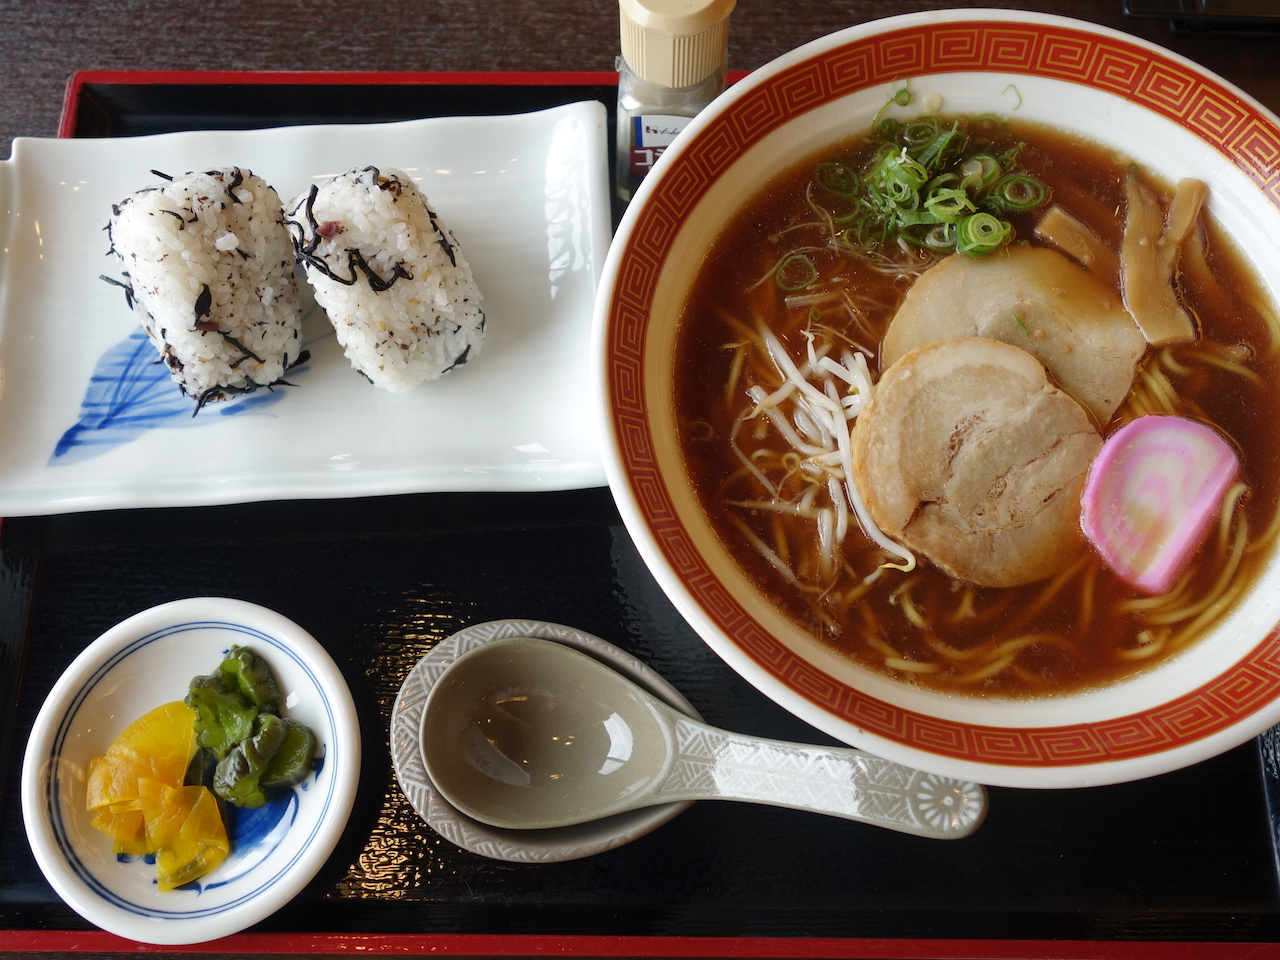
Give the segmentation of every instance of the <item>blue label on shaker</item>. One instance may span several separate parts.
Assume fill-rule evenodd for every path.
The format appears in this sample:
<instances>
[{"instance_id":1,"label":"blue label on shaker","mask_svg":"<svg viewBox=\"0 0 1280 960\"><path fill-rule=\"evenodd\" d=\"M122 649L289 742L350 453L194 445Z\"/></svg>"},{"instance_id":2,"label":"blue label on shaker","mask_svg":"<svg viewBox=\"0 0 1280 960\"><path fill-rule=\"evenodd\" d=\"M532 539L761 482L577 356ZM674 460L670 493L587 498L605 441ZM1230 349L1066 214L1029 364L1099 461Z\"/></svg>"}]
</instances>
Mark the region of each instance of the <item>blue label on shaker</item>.
<instances>
[{"instance_id":1,"label":"blue label on shaker","mask_svg":"<svg viewBox=\"0 0 1280 960\"><path fill-rule=\"evenodd\" d=\"M692 118L681 116L655 115L633 116L630 158L630 170L633 177L642 178L650 169L665 149L685 127Z\"/></svg>"}]
</instances>

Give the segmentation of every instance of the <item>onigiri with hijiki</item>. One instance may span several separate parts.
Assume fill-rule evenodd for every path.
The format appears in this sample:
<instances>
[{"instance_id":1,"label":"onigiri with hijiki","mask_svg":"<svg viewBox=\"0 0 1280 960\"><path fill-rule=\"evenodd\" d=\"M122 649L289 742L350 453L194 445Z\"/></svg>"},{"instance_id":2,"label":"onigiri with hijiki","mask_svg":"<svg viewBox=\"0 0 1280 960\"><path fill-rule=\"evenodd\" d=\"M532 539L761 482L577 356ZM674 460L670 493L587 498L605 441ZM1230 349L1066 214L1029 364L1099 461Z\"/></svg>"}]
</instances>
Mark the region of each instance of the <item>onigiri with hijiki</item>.
<instances>
[{"instance_id":1,"label":"onigiri with hijiki","mask_svg":"<svg viewBox=\"0 0 1280 960\"><path fill-rule=\"evenodd\" d=\"M320 306L324 309L352 366L378 387L399 393L440 377L475 358L484 340L485 318L473 273L454 235L410 177L398 170L370 166L350 170L312 187L289 204L287 216L297 262L302 265Z\"/></svg>"},{"instance_id":2,"label":"onigiri with hijiki","mask_svg":"<svg viewBox=\"0 0 1280 960\"><path fill-rule=\"evenodd\" d=\"M226 399L230 395L285 383L284 373L308 357L301 344L301 311L290 241L279 196L268 183L247 169L226 167L170 178L153 170L168 182L138 191L114 206L108 229L112 252L121 259L125 281L103 278L126 288L128 299L177 385L196 400L196 413L208 402Z\"/></svg>"}]
</instances>

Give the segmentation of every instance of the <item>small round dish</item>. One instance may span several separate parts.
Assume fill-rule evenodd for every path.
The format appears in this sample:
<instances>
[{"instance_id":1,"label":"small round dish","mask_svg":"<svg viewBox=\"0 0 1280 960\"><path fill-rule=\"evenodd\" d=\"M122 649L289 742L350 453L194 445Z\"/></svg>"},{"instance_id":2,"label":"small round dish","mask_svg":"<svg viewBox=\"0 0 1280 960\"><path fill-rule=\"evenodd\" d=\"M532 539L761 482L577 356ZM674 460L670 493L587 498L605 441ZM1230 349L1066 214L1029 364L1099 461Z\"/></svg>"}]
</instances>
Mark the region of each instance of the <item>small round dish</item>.
<instances>
[{"instance_id":1,"label":"small round dish","mask_svg":"<svg viewBox=\"0 0 1280 960\"><path fill-rule=\"evenodd\" d=\"M677 802L642 809L575 826L542 830L508 830L491 827L463 815L439 794L426 772L420 735L422 713L428 695L445 670L458 656L486 643L507 637L531 637L557 641L589 654L616 669L680 711L700 721L701 716L684 697L647 665L599 638L564 625L530 620L511 619L486 622L464 629L439 642L407 675L393 708L390 730L391 751L397 779L410 804L436 832L463 849L492 859L521 863L548 863L582 858L622 846L666 823L688 807L691 802Z\"/></svg>"},{"instance_id":2,"label":"small round dish","mask_svg":"<svg viewBox=\"0 0 1280 960\"><path fill-rule=\"evenodd\" d=\"M121 622L87 647L57 681L38 715L26 750L22 776L22 805L28 839L38 864L55 891L81 916L109 932L135 941L165 945L196 944L235 933L269 916L296 895L324 864L345 828L355 798L361 758L359 724L351 694L337 665L316 640L285 617L256 605L233 599L191 598L154 607ZM292 789L274 791L268 804L258 810L238 810L227 818L232 852L218 868L198 881L167 893L158 891L154 865L141 858L116 857L110 839L93 828L85 804L85 772L89 759L100 754L124 727L154 707L184 697L191 677L212 672L231 646L248 647L268 662L285 698L282 713L309 725L317 735L319 763L307 780Z\"/></svg>"}]
</instances>

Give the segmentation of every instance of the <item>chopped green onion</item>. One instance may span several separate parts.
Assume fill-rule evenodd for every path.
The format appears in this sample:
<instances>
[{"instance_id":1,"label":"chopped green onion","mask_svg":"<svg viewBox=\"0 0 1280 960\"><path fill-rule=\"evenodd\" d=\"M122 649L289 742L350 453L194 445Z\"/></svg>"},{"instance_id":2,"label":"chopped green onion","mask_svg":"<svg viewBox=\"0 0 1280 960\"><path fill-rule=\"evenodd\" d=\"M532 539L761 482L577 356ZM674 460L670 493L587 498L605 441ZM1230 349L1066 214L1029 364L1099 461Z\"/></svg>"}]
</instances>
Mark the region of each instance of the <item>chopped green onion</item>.
<instances>
[{"instance_id":1,"label":"chopped green onion","mask_svg":"<svg viewBox=\"0 0 1280 960\"><path fill-rule=\"evenodd\" d=\"M923 165L907 156L892 152L886 152L875 172L875 177L891 195L900 195L903 190L915 192L927 183L929 179L928 171Z\"/></svg>"},{"instance_id":2,"label":"chopped green onion","mask_svg":"<svg viewBox=\"0 0 1280 960\"><path fill-rule=\"evenodd\" d=\"M921 225L934 225L944 220L935 213L927 209L921 210L900 210L896 216L897 225L904 227L909 227Z\"/></svg>"},{"instance_id":3,"label":"chopped green onion","mask_svg":"<svg viewBox=\"0 0 1280 960\"><path fill-rule=\"evenodd\" d=\"M1017 211L1033 210L1043 204L1048 198L1048 189L1038 179L1022 174L1009 174L999 180L991 190L992 199L1002 210Z\"/></svg>"},{"instance_id":4,"label":"chopped green onion","mask_svg":"<svg viewBox=\"0 0 1280 960\"><path fill-rule=\"evenodd\" d=\"M895 225L884 217L874 214L866 214L846 230L842 236L844 243L853 251L880 251L888 241Z\"/></svg>"},{"instance_id":5,"label":"chopped green onion","mask_svg":"<svg viewBox=\"0 0 1280 960\"><path fill-rule=\"evenodd\" d=\"M939 220L946 222L954 222L966 215L976 211L976 207L964 190L949 188L941 188L932 193L925 202L925 208L929 211Z\"/></svg>"},{"instance_id":6,"label":"chopped green onion","mask_svg":"<svg viewBox=\"0 0 1280 960\"><path fill-rule=\"evenodd\" d=\"M956 245L956 234L954 225L943 223L936 226L922 237L921 244L926 247L936 250L953 250Z\"/></svg>"},{"instance_id":7,"label":"chopped green onion","mask_svg":"<svg viewBox=\"0 0 1280 960\"><path fill-rule=\"evenodd\" d=\"M819 164L815 171L815 180L822 188L831 193L840 196L854 196L861 186L861 179L853 167L839 162L825 162Z\"/></svg>"},{"instance_id":8,"label":"chopped green onion","mask_svg":"<svg viewBox=\"0 0 1280 960\"><path fill-rule=\"evenodd\" d=\"M861 204L853 202L846 211L841 211L830 209L826 210L831 216L833 222L842 226L853 221L864 214L864 210ZM854 198L847 198L851 200Z\"/></svg>"},{"instance_id":9,"label":"chopped green onion","mask_svg":"<svg viewBox=\"0 0 1280 960\"><path fill-rule=\"evenodd\" d=\"M960 170L966 181L973 176L982 187L988 187L998 178L1001 172L1001 166L994 156L987 154L982 154L974 157L965 162Z\"/></svg>"},{"instance_id":10,"label":"chopped green onion","mask_svg":"<svg viewBox=\"0 0 1280 960\"><path fill-rule=\"evenodd\" d=\"M951 129L938 132L933 138L916 157L919 162L927 167L941 161L948 156L949 148L958 135L958 123L952 125Z\"/></svg>"},{"instance_id":11,"label":"chopped green onion","mask_svg":"<svg viewBox=\"0 0 1280 960\"><path fill-rule=\"evenodd\" d=\"M1011 224L985 212L979 212L960 220L956 226L956 248L959 253L976 258L983 256L1001 247L1012 235Z\"/></svg>"},{"instance_id":12,"label":"chopped green onion","mask_svg":"<svg viewBox=\"0 0 1280 960\"><path fill-rule=\"evenodd\" d=\"M1011 170L1016 165L1018 157L1025 145L1024 143L1018 143L1011 148L998 158L1001 168L1005 170Z\"/></svg>"},{"instance_id":13,"label":"chopped green onion","mask_svg":"<svg viewBox=\"0 0 1280 960\"><path fill-rule=\"evenodd\" d=\"M796 251L783 258L775 269L775 282L780 289L790 292L806 289L818 279L819 271L811 258L805 253Z\"/></svg>"},{"instance_id":14,"label":"chopped green onion","mask_svg":"<svg viewBox=\"0 0 1280 960\"><path fill-rule=\"evenodd\" d=\"M906 106L910 104L912 98L908 88L905 84L904 86L893 94L889 101L886 101L877 112L870 125L873 130L878 128L883 113L892 104L896 104L899 106ZM901 125L900 121L892 120L887 120L884 122Z\"/></svg>"},{"instance_id":15,"label":"chopped green onion","mask_svg":"<svg viewBox=\"0 0 1280 960\"><path fill-rule=\"evenodd\" d=\"M924 147L933 143L939 137L939 122L937 117L924 117L908 123L901 132L900 139L903 144L909 148L918 147Z\"/></svg>"},{"instance_id":16,"label":"chopped green onion","mask_svg":"<svg viewBox=\"0 0 1280 960\"><path fill-rule=\"evenodd\" d=\"M901 120L892 117L879 120L872 124L872 128L876 136L885 141L897 142L905 125Z\"/></svg>"},{"instance_id":17,"label":"chopped green onion","mask_svg":"<svg viewBox=\"0 0 1280 960\"><path fill-rule=\"evenodd\" d=\"M860 162L839 161L817 164L813 179L818 188L811 201L838 232L836 242L853 255L899 257L898 246L909 245L939 253L958 250L971 257L981 257L1010 242L1014 228L1004 217L1011 213L1036 209L1049 199L1049 190L1042 182L1015 170L1022 144L991 139L1004 130L1004 123L994 116L948 119L927 115L907 121L876 115L870 157ZM779 267L779 284L798 290L812 281L802 262ZM910 103L910 93L903 87L886 106Z\"/></svg>"}]
</instances>

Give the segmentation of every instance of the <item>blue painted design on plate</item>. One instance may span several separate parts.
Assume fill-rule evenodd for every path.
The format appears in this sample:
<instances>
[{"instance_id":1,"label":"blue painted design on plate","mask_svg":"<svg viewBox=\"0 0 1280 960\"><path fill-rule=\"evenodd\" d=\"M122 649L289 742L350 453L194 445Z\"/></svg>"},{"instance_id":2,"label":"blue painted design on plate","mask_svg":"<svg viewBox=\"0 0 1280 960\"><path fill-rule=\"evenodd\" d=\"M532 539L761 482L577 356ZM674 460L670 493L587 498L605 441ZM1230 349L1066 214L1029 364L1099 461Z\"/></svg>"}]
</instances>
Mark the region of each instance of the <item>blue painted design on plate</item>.
<instances>
[{"instance_id":1,"label":"blue painted design on plate","mask_svg":"<svg viewBox=\"0 0 1280 960\"><path fill-rule=\"evenodd\" d=\"M230 416L245 413L278 402L284 394L283 390L258 390L203 409L200 416L193 416L195 400L181 392L143 330L138 326L128 338L107 349L99 359L83 397L78 421L65 432L59 440L50 459L50 465L81 462L134 440L155 427L192 427L210 422L209 415Z\"/></svg>"},{"instance_id":2,"label":"blue painted design on plate","mask_svg":"<svg viewBox=\"0 0 1280 960\"><path fill-rule=\"evenodd\" d=\"M299 807L299 799L294 789L281 789L269 792L267 802L263 807L255 809L239 808L228 804L223 807L227 831L231 841L231 853L218 872L222 879L206 884L209 889L235 882L248 875L274 853L284 840L287 832L296 819Z\"/></svg>"},{"instance_id":3,"label":"blue painted design on plate","mask_svg":"<svg viewBox=\"0 0 1280 960\"><path fill-rule=\"evenodd\" d=\"M294 789L278 789L269 792L267 802L263 807L254 809L240 808L230 804L221 804L223 818L231 844L231 852L218 871L222 879L207 884L197 880L176 889L198 893L239 881L267 860L281 846L289 829L296 820L299 808L299 799ZM155 854L142 855L116 854L117 863L127 864L141 860L150 865L155 865Z\"/></svg>"}]
</instances>

